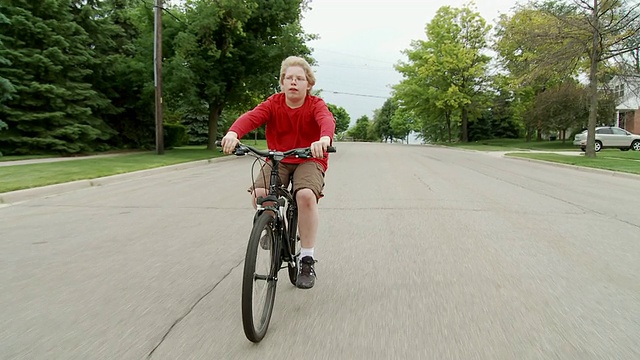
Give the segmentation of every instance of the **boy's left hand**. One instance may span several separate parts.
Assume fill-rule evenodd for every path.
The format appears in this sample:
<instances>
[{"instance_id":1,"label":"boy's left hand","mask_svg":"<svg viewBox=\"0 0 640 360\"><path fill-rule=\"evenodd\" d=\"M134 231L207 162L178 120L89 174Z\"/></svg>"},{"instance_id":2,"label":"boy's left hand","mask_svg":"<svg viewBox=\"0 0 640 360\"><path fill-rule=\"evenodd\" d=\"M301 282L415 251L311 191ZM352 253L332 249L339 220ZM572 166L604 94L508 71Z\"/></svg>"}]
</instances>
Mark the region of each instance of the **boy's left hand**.
<instances>
[{"instance_id":1,"label":"boy's left hand","mask_svg":"<svg viewBox=\"0 0 640 360\"><path fill-rule=\"evenodd\" d=\"M329 146L331 146L331 141L330 137L326 136L322 136L318 141L312 143L310 147L311 148L312 156L316 158L323 158L326 151Z\"/></svg>"}]
</instances>

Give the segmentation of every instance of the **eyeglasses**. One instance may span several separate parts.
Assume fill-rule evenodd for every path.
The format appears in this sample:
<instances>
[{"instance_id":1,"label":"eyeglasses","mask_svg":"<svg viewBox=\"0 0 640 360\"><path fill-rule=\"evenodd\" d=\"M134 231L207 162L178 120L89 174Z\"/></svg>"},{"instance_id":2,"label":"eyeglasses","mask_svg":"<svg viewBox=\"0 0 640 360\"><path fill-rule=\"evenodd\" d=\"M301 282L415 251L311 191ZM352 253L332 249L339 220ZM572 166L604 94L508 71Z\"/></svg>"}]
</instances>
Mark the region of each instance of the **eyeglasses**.
<instances>
[{"instance_id":1,"label":"eyeglasses","mask_svg":"<svg viewBox=\"0 0 640 360\"><path fill-rule=\"evenodd\" d=\"M297 82L305 82L307 81L305 77L301 76L286 76L284 79L284 81L289 82L293 82L294 79Z\"/></svg>"}]
</instances>

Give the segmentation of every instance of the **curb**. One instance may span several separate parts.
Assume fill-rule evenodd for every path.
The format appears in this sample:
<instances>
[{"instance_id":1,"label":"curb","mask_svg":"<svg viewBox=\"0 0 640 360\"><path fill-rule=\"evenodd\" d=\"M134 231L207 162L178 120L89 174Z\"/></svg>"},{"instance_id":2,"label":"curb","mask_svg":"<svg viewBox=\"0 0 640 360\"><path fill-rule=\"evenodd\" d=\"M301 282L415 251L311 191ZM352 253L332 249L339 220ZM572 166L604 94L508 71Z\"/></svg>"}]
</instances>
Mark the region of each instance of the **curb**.
<instances>
[{"instance_id":1,"label":"curb","mask_svg":"<svg viewBox=\"0 0 640 360\"><path fill-rule=\"evenodd\" d=\"M97 178L80 180L69 182L7 192L0 194L0 205L9 205L33 199L51 196L73 191L80 189L117 183L137 178L165 172L182 170L215 163L233 160L237 156L223 156L225 157L214 158L189 162L166 166L113 175Z\"/></svg>"}]
</instances>

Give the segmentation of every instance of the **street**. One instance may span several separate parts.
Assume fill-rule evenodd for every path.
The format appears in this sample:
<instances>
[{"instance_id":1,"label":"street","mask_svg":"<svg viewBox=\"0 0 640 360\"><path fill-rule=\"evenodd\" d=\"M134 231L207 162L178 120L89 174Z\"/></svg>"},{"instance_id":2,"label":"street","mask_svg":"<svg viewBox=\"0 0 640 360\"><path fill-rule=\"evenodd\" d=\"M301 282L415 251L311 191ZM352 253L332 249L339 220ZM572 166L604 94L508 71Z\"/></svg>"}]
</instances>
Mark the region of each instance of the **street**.
<instances>
[{"instance_id":1,"label":"street","mask_svg":"<svg viewBox=\"0 0 640 360\"><path fill-rule=\"evenodd\" d=\"M174 359L640 359L640 179L489 155L484 153L436 147L361 143L336 143L337 153L331 155L320 212L321 221L316 250L318 280L312 290L295 289L282 271L269 331L261 344L250 343L243 334L240 309L242 266L253 213L247 191L253 158L247 157L164 173L159 173L7 205L0 208L0 359Z\"/></svg>"}]
</instances>

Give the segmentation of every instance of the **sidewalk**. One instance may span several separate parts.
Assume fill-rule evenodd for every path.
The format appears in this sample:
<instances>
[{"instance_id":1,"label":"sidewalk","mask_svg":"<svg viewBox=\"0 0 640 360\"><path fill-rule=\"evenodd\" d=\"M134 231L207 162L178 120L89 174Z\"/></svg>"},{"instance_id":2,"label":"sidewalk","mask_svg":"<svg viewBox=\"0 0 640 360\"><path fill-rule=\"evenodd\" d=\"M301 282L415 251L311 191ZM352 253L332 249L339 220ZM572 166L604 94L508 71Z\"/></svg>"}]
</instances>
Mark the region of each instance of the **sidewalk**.
<instances>
[{"instance_id":1,"label":"sidewalk","mask_svg":"<svg viewBox=\"0 0 640 360\"><path fill-rule=\"evenodd\" d=\"M92 158L113 157L126 155L131 153L115 153L113 154L108 154L94 155L71 157L63 157L47 158L43 158L24 160L4 161L0 161L0 167L4 166L25 165L29 164L46 163L65 161L81 160L86 159Z\"/></svg>"},{"instance_id":2,"label":"sidewalk","mask_svg":"<svg viewBox=\"0 0 640 360\"><path fill-rule=\"evenodd\" d=\"M579 151L555 151L533 150L522 150L500 151L489 151L473 150L480 152L490 155L498 157L502 157L509 153L549 153L570 156L582 156L585 154Z\"/></svg>"}]
</instances>

